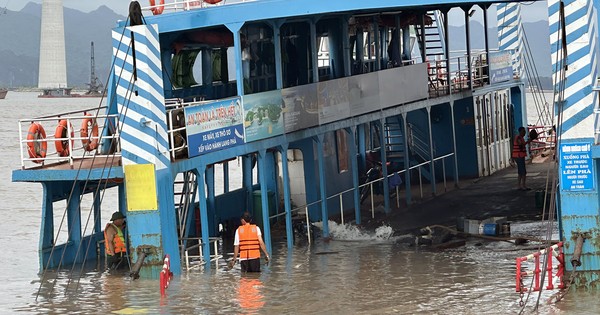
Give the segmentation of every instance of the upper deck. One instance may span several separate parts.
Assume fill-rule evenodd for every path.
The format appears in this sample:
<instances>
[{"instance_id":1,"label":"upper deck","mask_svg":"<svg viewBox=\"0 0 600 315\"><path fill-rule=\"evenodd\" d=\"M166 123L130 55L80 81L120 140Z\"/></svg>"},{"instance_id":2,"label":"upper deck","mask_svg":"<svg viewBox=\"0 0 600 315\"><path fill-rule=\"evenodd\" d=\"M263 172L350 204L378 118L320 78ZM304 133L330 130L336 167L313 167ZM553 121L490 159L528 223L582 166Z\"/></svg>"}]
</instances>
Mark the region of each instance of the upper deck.
<instances>
[{"instance_id":1,"label":"upper deck","mask_svg":"<svg viewBox=\"0 0 600 315\"><path fill-rule=\"evenodd\" d=\"M468 12L474 4L485 8L500 1L397 1L392 4L388 1L332 1L325 3L313 1L262 0L210 5L197 1L166 1L164 5L143 8L146 24L155 25L158 41L156 45L159 58L147 64L159 77L149 78L152 89L151 101L163 103L166 114L164 122L168 140L166 154L178 172L187 169L201 156L203 163L212 163L338 129L468 96L476 90L520 84L510 65L509 74L502 80L491 79L490 71L507 71L505 63L490 65L490 50L450 52L444 43L453 39L444 29L447 24L447 10L458 7L465 11L465 21L469 20ZM100 127L97 140L98 148L90 151L85 148L85 136L75 134L72 127L67 127L62 137L49 135L46 145L59 142L70 143L75 148L65 156L49 149L42 166L39 158L27 158L27 146L33 143L21 129L22 170L13 172L14 181L56 180L74 178L74 173L62 169L97 169L96 178L107 177L104 167L120 165L120 129L107 127L106 122L119 126L121 120L129 119L119 111L129 102L131 79L130 45L119 45L133 40L125 29L127 21L120 21L113 32L115 63L112 85L108 90L106 115L95 116ZM79 112L50 118L21 120L22 127L30 122L65 118L70 126L78 126L88 118ZM190 118L215 114L219 124L199 120L189 126ZM211 139L222 129L229 130L227 141L216 142ZM123 177L121 168L117 167L109 176ZM146 138L137 145L144 146L155 140ZM149 122L134 122L134 128L141 128ZM511 52L499 52L500 60ZM466 34L451 34L464 40ZM162 14L151 15L158 8Z\"/></svg>"}]
</instances>

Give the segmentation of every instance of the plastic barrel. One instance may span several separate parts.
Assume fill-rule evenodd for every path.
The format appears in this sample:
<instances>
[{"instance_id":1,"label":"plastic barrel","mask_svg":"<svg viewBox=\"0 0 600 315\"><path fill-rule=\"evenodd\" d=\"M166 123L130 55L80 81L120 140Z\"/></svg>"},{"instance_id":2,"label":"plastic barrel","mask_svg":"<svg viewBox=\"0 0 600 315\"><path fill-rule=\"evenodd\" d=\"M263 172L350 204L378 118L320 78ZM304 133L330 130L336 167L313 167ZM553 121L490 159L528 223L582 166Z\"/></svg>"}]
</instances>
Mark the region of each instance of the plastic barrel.
<instances>
[{"instance_id":1,"label":"plastic barrel","mask_svg":"<svg viewBox=\"0 0 600 315\"><path fill-rule=\"evenodd\" d=\"M483 224L483 227L482 234L487 235L493 236L498 235L498 224L494 223L486 223L488 224Z\"/></svg>"}]
</instances>

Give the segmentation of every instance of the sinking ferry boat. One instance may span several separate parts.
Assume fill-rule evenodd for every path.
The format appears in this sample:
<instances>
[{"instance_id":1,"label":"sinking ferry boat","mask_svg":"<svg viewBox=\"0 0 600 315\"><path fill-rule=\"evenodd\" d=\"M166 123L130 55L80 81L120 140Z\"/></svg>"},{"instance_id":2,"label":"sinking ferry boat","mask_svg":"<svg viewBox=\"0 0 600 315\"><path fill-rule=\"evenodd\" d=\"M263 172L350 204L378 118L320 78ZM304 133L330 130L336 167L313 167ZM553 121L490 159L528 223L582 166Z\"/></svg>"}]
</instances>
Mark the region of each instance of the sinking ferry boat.
<instances>
[{"instance_id":1,"label":"sinking ferry boat","mask_svg":"<svg viewBox=\"0 0 600 315\"><path fill-rule=\"evenodd\" d=\"M140 276L157 278L165 255L170 254L172 272L180 274L194 246L206 268L218 254L215 244L221 228L237 222L242 212L249 210L261 227L269 253L272 246L271 224L276 221L285 225L285 242L293 247L293 218L300 217L308 223L322 221L322 235L329 236L328 217L350 218L357 224L374 209L374 193L382 193L384 211L391 211L392 177L401 176L403 202L410 203L424 193L415 183L427 184L427 194L437 195L461 179L486 176L511 165L512 137L520 126L527 126L523 55L519 1L422 0L418 1L267 0L230 3L223 1L167 1L133 4L128 18L112 29L113 59L105 107L47 117L27 118L20 120L21 168L13 172L13 182L41 182L44 194L39 249L41 271L102 258L104 254L102 219L118 208L127 218L128 253L133 262L143 259ZM557 1L549 1L551 41L565 44L564 55L552 54L558 85L565 87L564 98L557 101L557 108L565 108L557 126L560 169L575 171L561 173L557 204L566 256L571 257L578 238L584 238L579 280L592 282L598 273L598 195L596 97L590 86L595 80L597 55L596 35L595 9L591 1L569 2L566 12L588 21L561 40L554 36L575 22L559 18L561 7ZM472 49L471 24L489 29L488 9L496 7L500 50L491 50L486 30L483 49ZM447 32L450 9L461 12L465 31L457 34ZM61 228L54 225L54 215L62 213L67 218L68 240L60 245L54 241ZM240 188L233 188L230 161L241 161ZM380 177L365 183L364 173L379 164ZM448 42L464 41L466 50L451 53ZM361 210L361 191L367 191L371 204ZM483 16L483 25L471 23L476 10ZM43 130L59 122L53 135ZM105 193L119 201L107 205ZM563 66L567 58L578 66ZM577 49L566 49L577 40ZM92 205L88 210L81 206L86 202Z\"/></svg>"}]
</instances>

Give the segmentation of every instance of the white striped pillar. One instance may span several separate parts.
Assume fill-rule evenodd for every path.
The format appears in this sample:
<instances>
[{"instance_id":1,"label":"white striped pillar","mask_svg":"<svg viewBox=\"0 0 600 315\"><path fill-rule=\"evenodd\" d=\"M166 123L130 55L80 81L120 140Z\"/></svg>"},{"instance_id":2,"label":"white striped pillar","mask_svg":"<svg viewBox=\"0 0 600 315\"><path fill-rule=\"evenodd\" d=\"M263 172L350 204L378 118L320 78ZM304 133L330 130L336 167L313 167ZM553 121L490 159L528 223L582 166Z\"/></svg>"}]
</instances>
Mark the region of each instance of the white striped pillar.
<instances>
[{"instance_id":1,"label":"white striped pillar","mask_svg":"<svg viewBox=\"0 0 600 315\"><path fill-rule=\"evenodd\" d=\"M592 91L592 86L595 82L598 74L597 66L598 56L598 45L597 14L592 0L576 0L564 1L565 7L567 43L567 60L568 70L566 70L565 83L560 80L562 53L561 42L562 38L559 15L560 7L560 0L548 0L551 57L553 72L553 82L555 86L565 85L564 96L565 102L563 107L562 128L562 140L586 138L594 138L594 122L595 118L593 110L596 103L597 94Z\"/></svg>"},{"instance_id":2,"label":"white striped pillar","mask_svg":"<svg viewBox=\"0 0 600 315\"><path fill-rule=\"evenodd\" d=\"M497 20L498 30L499 50L512 50L513 69L518 73L520 77L524 76L522 55L523 51L523 31L521 21L521 8L519 3L502 3L497 6Z\"/></svg>"},{"instance_id":3,"label":"white striped pillar","mask_svg":"<svg viewBox=\"0 0 600 315\"><path fill-rule=\"evenodd\" d=\"M114 82L116 88L122 162L125 169L125 190L137 191L136 200L131 200L128 192L128 210L127 217L131 251L135 260L141 250L149 253L140 274L144 278L158 278L162 266L163 256L168 253L171 257L172 272L180 273L180 260L173 195L173 178L170 171L169 145L167 131L159 36L157 25L140 25L112 31L113 53L115 57ZM153 165L156 191L140 191L139 186L134 187L134 176L140 177L139 173L132 173L130 182L127 165ZM156 198L156 204L143 209L130 207L135 201ZM140 175L149 178L151 172Z\"/></svg>"}]
</instances>

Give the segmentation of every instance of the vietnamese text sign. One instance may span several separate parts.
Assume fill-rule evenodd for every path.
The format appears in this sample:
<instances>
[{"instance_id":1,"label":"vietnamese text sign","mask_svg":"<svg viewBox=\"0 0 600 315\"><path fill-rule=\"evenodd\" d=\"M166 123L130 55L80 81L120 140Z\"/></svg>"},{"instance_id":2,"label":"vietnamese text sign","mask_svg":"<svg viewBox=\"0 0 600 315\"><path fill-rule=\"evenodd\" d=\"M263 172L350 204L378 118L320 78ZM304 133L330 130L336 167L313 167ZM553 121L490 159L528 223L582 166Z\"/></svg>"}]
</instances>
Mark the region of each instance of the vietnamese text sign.
<instances>
[{"instance_id":1,"label":"vietnamese text sign","mask_svg":"<svg viewBox=\"0 0 600 315\"><path fill-rule=\"evenodd\" d=\"M243 114L241 100L238 96L234 98L226 99L202 104L195 106L190 106L185 108L186 129L188 144L188 156L192 157L213 151L242 144L244 143L243 128Z\"/></svg>"},{"instance_id":2,"label":"vietnamese text sign","mask_svg":"<svg viewBox=\"0 0 600 315\"><path fill-rule=\"evenodd\" d=\"M505 81L511 80L513 75L512 66L512 59L510 51L501 51L499 52L489 53L489 67L490 71L489 73L490 79L490 83L497 83Z\"/></svg>"},{"instance_id":3,"label":"vietnamese text sign","mask_svg":"<svg viewBox=\"0 0 600 315\"><path fill-rule=\"evenodd\" d=\"M124 165L125 179L125 185L127 200L127 207L128 211L139 211L158 210L155 174L154 164L132 164L130 165Z\"/></svg>"},{"instance_id":4,"label":"vietnamese text sign","mask_svg":"<svg viewBox=\"0 0 600 315\"><path fill-rule=\"evenodd\" d=\"M561 181L562 189L572 191L590 190L594 188L593 179L593 174L591 152L591 144L587 143L570 143L566 144L562 144L560 149L561 155Z\"/></svg>"}]
</instances>

